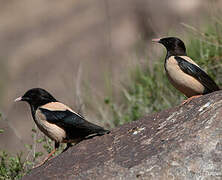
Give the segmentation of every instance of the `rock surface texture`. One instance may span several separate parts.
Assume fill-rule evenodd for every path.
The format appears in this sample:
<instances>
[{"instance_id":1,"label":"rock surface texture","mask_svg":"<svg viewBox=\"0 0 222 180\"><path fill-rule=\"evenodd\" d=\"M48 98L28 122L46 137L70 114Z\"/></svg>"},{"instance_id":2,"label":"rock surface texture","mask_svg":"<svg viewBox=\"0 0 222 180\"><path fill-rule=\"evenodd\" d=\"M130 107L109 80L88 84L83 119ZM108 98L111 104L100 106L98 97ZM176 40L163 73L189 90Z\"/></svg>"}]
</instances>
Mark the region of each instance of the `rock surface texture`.
<instances>
[{"instance_id":1,"label":"rock surface texture","mask_svg":"<svg viewBox=\"0 0 222 180\"><path fill-rule=\"evenodd\" d=\"M101 180L108 179L125 179L129 180L142 179L154 180L161 179L167 180L172 179L222 179L222 92L219 91L214 93L197 98L185 105L176 107L154 114L146 116L137 121L127 124L115 129L108 135L100 137L96 137L90 140L84 141L75 146L38 168L34 169L27 175L23 178L24 180L57 179L68 179L72 180L82 179L86 180L91 179Z\"/></svg>"}]
</instances>

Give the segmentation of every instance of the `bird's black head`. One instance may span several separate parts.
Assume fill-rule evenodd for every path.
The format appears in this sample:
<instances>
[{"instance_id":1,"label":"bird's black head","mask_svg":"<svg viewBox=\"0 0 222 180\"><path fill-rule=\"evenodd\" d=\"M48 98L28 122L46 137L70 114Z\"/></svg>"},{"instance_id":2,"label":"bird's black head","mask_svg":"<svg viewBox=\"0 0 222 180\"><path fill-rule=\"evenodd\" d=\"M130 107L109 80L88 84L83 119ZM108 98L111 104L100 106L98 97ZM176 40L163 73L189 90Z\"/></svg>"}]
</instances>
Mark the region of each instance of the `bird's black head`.
<instances>
[{"instance_id":1,"label":"bird's black head","mask_svg":"<svg viewBox=\"0 0 222 180\"><path fill-rule=\"evenodd\" d=\"M37 109L38 107L51 102L56 102L57 100L49 93L45 90L40 88L34 88L29 90L23 95L23 96L16 99L15 101L25 101L29 103L30 105L31 106L35 108L33 109Z\"/></svg>"},{"instance_id":2,"label":"bird's black head","mask_svg":"<svg viewBox=\"0 0 222 180\"><path fill-rule=\"evenodd\" d=\"M154 39L151 41L156 42L163 44L167 50L167 56L181 56L186 55L186 50L185 45L182 40L178 39L180 38L172 37L168 37L159 39Z\"/></svg>"}]
</instances>

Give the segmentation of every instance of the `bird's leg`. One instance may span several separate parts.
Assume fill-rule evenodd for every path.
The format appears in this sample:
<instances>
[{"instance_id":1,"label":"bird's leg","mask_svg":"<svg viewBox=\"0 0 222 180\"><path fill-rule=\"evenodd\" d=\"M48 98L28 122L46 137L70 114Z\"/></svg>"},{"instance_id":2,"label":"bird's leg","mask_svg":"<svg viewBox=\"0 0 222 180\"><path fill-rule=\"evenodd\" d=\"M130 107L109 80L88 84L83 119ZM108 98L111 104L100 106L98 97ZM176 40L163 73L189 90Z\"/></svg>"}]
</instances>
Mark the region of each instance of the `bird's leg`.
<instances>
[{"instance_id":1,"label":"bird's leg","mask_svg":"<svg viewBox=\"0 0 222 180\"><path fill-rule=\"evenodd\" d=\"M59 146L59 143L57 142L55 142L54 148L42 162L36 166L34 168L38 167L42 165L46 162L47 162L50 157L55 153Z\"/></svg>"},{"instance_id":2,"label":"bird's leg","mask_svg":"<svg viewBox=\"0 0 222 180\"><path fill-rule=\"evenodd\" d=\"M194 96L193 96L183 101L181 105L183 105L189 103L192 99L197 98L203 95L196 95Z\"/></svg>"},{"instance_id":3,"label":"bird's leg","mask_svg":"<svg viewBox=\"0 0 222 180\"><path fill-rule=\"evenodd\" d=\"M59 147L59 143L57 142L55 142L54 148L48 155L45 159L44 158L43 164L54 154Z\"/></svg>"},{"instance_id":4,"label":"bird's leg","mask_svg":"<svg viewBox=\"0 0 222 180\"><path fill-rule=\"evenodd\" d=\"M67 143L67 144L66 148L62 151L62 153L66 151L67 149L68 151L68 147L69 148L73 145L71 143Z\"/></svg>"}]
</instances>

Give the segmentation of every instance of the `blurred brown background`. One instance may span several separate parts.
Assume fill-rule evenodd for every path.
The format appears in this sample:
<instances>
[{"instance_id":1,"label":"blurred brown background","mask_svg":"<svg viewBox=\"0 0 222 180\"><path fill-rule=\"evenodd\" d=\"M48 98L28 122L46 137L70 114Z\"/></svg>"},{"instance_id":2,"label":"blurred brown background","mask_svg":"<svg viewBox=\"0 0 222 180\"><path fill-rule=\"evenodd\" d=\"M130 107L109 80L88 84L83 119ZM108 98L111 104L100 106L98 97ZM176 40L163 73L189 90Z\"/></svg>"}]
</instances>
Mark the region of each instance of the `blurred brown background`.
<instances>
[{"instance_id":1,"label":"blurred brown background","mask_svg":"<svg viewBox=\"0 0 222 180\"><path fill-rule=\"evenodd\" d=\"M78 96L83 96L82 87L83 82L87 82L87 85L92 93L96 95L98 101L95 105L105 97L106 91L105 78L109 76L114 87L113 90L118 92L118 83L127 76L127 65L138 47L150 57L151 61L155 59L152 51L156 51L151 43L150 39L154 37L160 37L170 35L178 36L183 38L186 31L184 27L179 24L182 22L193 25L197 27L204 23L205 17L210 16L215 7L221 7L221 1L199 0L136 0L127 0L123 1L115 0L43 0L25 0L21 1L11 0L1 0L0 13L0 107L4 120L0 120L0 127L6 131L0 135L0 149L10 150L12 152L16 152L24 148L24 144L31 143L31 129L34 125L28 105L24 103L20 103L14 104L13 100L17 97L21 95L27 90L34 87L41 87L46 89L50 92L59 100L73 107L77 107L80 100ZM103 126L105 123L95 119L93 111L90 111L90 107L86 106L84 115L91 121L93 121Z\"/></svg>"}]
</instances>

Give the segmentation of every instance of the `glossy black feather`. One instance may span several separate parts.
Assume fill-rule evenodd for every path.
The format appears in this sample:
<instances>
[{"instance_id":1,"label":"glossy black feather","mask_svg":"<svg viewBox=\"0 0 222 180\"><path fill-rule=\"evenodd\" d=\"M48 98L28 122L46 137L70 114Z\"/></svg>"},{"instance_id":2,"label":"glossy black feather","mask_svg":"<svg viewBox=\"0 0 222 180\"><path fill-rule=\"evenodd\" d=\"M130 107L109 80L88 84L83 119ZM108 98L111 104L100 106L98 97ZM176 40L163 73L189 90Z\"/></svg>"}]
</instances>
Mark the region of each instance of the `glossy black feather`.
<instances>
[{"instance_id":1,"label":"glossy black feather","mask_svg":"<svg viewBox=\"0 0 222 180\"><path fill-rule=\"evenodd\" d=\"M74 113L68 110L64 111L53 111L43 108L39 108L46 118L48 122L55 124L61 124L61 127L63 124L64 128L66 126L75 126L84 122L83 118L77 114Z\"/></svg>"},{"instance_id":2,"label":"glossy black feather","mask_svg":"<svg viewBox=\"0 0 222 180\"><path fill-rule=\"evenodd\" d=\"M53 111L43 108L39 108L46 118L47 121L49 122L57 125L65 130L67 134L67 139L72 139L79 138L83 139L90 135L96 136L97 135L103 135L109 132L109 131L104 129L101 127L91 123L87 121L82 117L79 115L68 110L64 111Z\"/></svg>"},{"instance_id":3,"label":"glossy black feather","mask_svg":"<svg viewBox=\"0 0 222 180\"><path fill-rule=\"evenodd\" d=\"M184 73L188 74L193 77L201 83L205 88L204 94L205 94L220 90L219 89L219 87L217 85L210 76L209 76L200 68L194 64L191 63L181 57L177 56L175 56L175 58L180 68Z\"/></svg>"}]
</instances>

